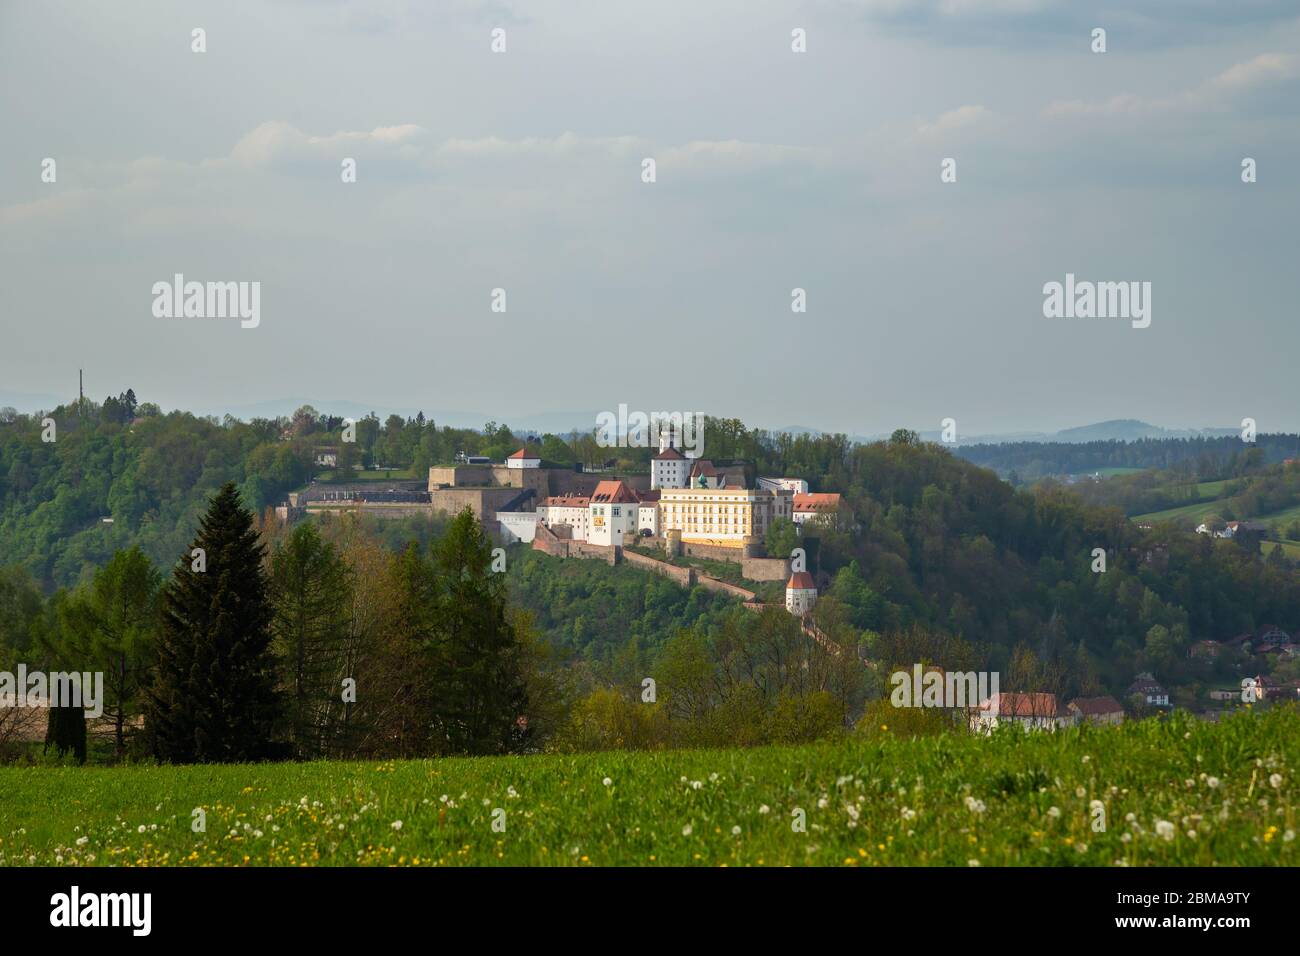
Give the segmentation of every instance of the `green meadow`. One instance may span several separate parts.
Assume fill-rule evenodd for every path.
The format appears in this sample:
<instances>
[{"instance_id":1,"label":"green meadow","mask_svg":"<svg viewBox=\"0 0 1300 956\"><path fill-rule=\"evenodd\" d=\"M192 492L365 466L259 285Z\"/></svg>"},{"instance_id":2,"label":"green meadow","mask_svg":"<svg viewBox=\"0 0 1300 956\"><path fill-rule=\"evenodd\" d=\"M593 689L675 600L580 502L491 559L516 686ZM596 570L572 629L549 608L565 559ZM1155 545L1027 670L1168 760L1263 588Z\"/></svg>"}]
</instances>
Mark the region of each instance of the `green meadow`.
<instances>
[{"instance_id":1,"label":"green meadow","mask_svg":"<svg viewBox=\"0 0 1300 956\"><path fill-rule=\"evenodd\" d=\"M32 766L0 768L0 865L699 865L704 866L879 865L1300 865L1296 803L1300 747L1300 713L1289 706L1258 711L1248 708L1213 725L1184 715L1049 733L1002 732L984 739L953 733L903 740L884 727L811 746L343 763L93 767Z\"/></svg>"}]
</instances>

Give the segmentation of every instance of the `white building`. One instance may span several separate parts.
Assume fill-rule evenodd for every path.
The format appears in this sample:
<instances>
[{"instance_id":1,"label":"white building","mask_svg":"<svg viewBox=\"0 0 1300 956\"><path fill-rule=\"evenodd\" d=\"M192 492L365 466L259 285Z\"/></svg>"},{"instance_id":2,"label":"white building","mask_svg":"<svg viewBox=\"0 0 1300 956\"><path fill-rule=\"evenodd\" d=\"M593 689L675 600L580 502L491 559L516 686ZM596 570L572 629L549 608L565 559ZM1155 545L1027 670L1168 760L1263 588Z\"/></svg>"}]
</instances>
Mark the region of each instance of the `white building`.
<instances>
[{"instance_id":1,"label":"white building","mask_svg":"<svg viewBox=\"0 0 1300 956\"><path fill-rule=\"evenodd\" d=\"M590 499L590 523L587 541L592 544L606 546L623 544L623 534L634 533L638 527L639 513L639 502L631 490L620 480L608 480L599 482Z\"/></svg>"},{"instance_id":2,"label":"white building","mask_svg":"<svg viewBox=\"0 0 1300 956\"><path fill-rule=\"evenodd\" d=\"M1005 723L1020 726L1027 732L1033 730L1053 730L1075 724L1075 717L1068 710L1061 707L1055 694L1035 692L1031 693L997 693L982 701L969 715L970 726L973 731L988 732Z\"/></svg>"},{"instance_id":3,"label":"white building","mask_svg":"<svg viewBox=\"0 0 1300 956\"><path fill-rule=\"evenodd\" d=\"M784 490L798 494L807 494L810 486L806 480L793 478L765 478L759 477L757 481L757 487L767 490L774 491Z\"/></svg>"},{"instance_id":4,"label":"white building","mask_svg":"<svg viewBox=\"0 0 1300 956\"><path fill-rule=\"evenodd\" d=\"M534 455L525 448L521 448L506 458L506 464L508 468L514 469L540 468L540 458Z\"/></svg>"},{"instance_id":5,"label":"white building","mask_svg":"<svg viewBox=\"0 0 1300 956\"><path fill-rule=\"evenodd\" d=\"M651 489L675 489L687 487L691 462L678 450L670 446L661 450L651 461Z\"/></svg>"},{"instance_id":6,"label":"white building","mask_svg":"<svg viewBox=\"0 0 1300 956\"><path fill-rule=\"evenodd\" d=\"M530 543L534 540L536 533L536 528L541 516L538 511L532 512L496 512L496 518L500 526L502 540L508 544L519 542Z\"/></svg>"},{"instance_id":7,"label":"white building","mask_svg":"<svg viewBox=\"0 0 1300 956\"><path fill-rule=\"evenodd\" d=\"M550 529L562 525L570 527L572 540L587 541L590 527L590 497L573 495L547 497L537 508L538 521Z\"/></svg>"},{"instance_id":8,"label":"white building","mask_svg":"<svg viewBox=\"0 0 1300 956\"><path fill-rule=\"evenodd\" d=\"M638 511L637 532L648 531L650 535L657 535L659 527L659 505L660 493L656 491L640 491L634 493L638 500Z\"/></svg>"},{"instance_id":9,"label":"white building","mask_svg":"<svg viewBox=\"0 0 1300 956\"><path fill-rule=\"evenodd\" d=\"M821 519L832 522L837 522L842 510L842 499L839 493L796 493L793 497L793 512L792 516L794 523L801 525L810 520Z\"/></svg>"},{"instance_id":10,"label":"white building","mask_svg":"<svg viewBox=\"0 0 1300 956\"><path fill-rule=\"evenodd\" d=\"M817 598L817 587L811 574L806 571L799 571L792 574L786 586L786 608L792 615L801 616L812 611Z\"/></svg>"}]
</instances>

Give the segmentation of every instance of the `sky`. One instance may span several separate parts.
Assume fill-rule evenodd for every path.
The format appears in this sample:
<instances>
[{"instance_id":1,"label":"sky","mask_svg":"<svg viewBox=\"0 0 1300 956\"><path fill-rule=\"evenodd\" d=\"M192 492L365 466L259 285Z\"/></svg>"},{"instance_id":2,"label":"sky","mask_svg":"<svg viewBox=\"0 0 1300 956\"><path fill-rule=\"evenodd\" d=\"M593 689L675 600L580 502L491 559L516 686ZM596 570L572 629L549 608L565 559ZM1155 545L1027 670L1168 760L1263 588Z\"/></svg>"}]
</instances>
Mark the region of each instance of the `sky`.
<instances>
[{"instance_id":1,"label":"sky","mask_svg":"<svg viewBox=\"0 0 1300 956\"><path fill-rule=\"evenodd\" d=\"M473 421L592 416L605 409L701 411L767 427L804 426L867 436L906 426L930 432L952 417L959 435L1054 429L1124 417L1171 427L1233 426L1252 416L1262 432L1300 429L1294 381L1300 277L1300 8L1291 0L807 0L526 0L265 0L0 3L0 404L74 395L79 368L95 400L127 389L166 408L243 409L293 396L382 408L462 412ZM259 324L245 329L237 318L158 317L153 287L180 272L188 282L260 282ZM1045 283L1150 282L1151 321L1044 316ZM806 312L792 312L792 289L805 290ZM955 160L956 182L941 182L943 160ZM1255 160L1256 182L1242 182L1244 158ZM505 289L505 312L492 311L493 289ZM356 182L342 181L345 159L356 161ZM195 28L205 30L206 52L193 52Z\"/></svg>"}]
</instances>

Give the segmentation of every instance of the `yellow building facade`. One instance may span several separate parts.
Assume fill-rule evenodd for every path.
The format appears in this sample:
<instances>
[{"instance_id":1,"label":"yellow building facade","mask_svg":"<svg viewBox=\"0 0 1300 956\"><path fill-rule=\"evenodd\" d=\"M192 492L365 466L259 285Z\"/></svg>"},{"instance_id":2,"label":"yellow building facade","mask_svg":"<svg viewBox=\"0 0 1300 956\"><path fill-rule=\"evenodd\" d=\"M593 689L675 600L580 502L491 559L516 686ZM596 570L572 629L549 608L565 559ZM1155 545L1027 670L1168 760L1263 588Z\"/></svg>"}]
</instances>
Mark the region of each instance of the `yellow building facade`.
<instances>
[{"instance_id":1,"label":"yellow building facade","mask_svg":"<svg viewBox=\"0 0 1300 956\"><path fill-rule=\"evenodd\" d=\"M659 505L660 535L672 530L679 531L684 542L737 548L762 541L772 517L773 494L765 490L722 488L687 488L662 490Z\"/></svg>"}]
</instances>

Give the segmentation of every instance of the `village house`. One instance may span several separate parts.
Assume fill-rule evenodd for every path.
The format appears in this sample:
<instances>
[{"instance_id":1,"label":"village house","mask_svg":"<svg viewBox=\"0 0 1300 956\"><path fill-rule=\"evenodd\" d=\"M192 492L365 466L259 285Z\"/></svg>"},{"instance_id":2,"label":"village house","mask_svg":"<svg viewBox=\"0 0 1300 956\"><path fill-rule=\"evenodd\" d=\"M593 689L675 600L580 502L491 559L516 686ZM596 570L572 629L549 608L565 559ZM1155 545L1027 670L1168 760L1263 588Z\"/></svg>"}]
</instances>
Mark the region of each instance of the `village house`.
<instances>
[{"instance_id":1,"label":"village house","mask_svg":"<svg viewBox=\"0 0 1300 956\"><path fill-rule=\"evenodd\" d=\"M972 731L987 733L1004 724L1017 725L1023 728L1026 732L1036 730L1054 730L1072 725L1075 721L1074 715L1059 703L1057 696L1051 693L1034 692L1030 693L1000 693L989 697L970 713L969 720Z\"/></svg>"},{"instance_id":2,"label":"village house","mask_svg":"<svg viewBox=\"0 0 1300 956\"><path fill-rule=\"evenodd\" d=\"M1145 705L1160 707L1170 707L1168 691L1154 679L1153 675L1149 673L1140 673L1126 691L1126 696L1140 699Z\"/></svg>"},{"instance_id":3,"label":"village house","mask_svg":"<svg viewBox=\"0 0 1300 956\"><path fill-rule=\"evenodd\" d=\"M1109 725L1122 723L1124 716L1123 706L1111 696L1088 698L1077 698L1068 703L1068 709L1075 719L1075 723L1087 723L1097 725Z\"/></svg>"}]
</instances>

